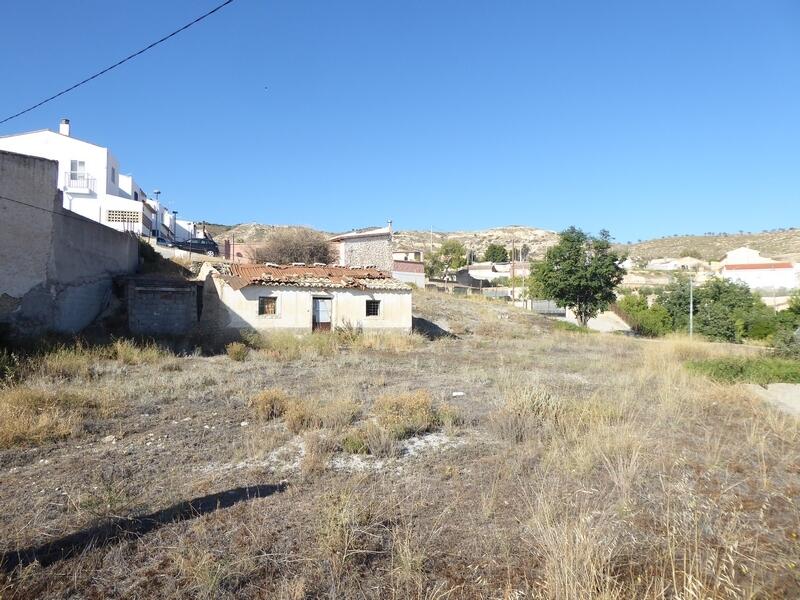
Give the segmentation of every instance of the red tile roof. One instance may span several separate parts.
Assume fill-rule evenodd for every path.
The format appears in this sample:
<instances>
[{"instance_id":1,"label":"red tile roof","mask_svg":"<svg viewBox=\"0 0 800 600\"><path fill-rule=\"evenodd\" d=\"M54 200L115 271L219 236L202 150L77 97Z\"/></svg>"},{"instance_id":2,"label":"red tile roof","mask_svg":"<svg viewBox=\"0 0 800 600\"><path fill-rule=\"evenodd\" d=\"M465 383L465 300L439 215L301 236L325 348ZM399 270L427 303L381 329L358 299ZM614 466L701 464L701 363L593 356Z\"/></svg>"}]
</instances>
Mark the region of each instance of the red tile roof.
<instances>
[{"instance_id":1,"label":"red tile roof","mask_svg":"<svg viewBox=\"0 0 800 600\"><path fill-rule=\"evenodd\" d=\"M777 262L773 263L759 263L751 264L753 263L741 264L729 264L723 266L724 270L765 270L793 268L793 264L790 262Z\"/></svg>"},{"instance_id":2,"label":"red tile roof","mask_svg":"<svg viewBox=\"0 0 800 600\"><path fill-rule=\"evenodd\" d=\"M230 276L225 279L235 290L250 285L260 285L373 289L410 289L404 283L392 279L391 274L372 268L354 268L338 266L263 265L252 264L230 264Z\"/></svg>"}]
</instances>

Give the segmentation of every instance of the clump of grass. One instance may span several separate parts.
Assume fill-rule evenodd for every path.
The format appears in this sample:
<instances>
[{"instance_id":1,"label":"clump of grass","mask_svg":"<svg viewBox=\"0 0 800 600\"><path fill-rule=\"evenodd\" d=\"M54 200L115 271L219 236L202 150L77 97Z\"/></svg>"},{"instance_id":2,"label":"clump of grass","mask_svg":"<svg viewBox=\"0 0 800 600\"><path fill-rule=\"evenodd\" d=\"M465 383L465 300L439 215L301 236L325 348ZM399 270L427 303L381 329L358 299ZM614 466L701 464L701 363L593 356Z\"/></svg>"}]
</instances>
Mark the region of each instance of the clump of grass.
<instances>
[{"instance_id":1,"label":"clump of grass","mask_svg":"<svg viewBox=\"0 0 800 600\"><path fill-rule=\"evenodd\" d=\"M231 360L239 362L245 361L249 353L249 349L244 343L238 342L233 342L226 345L225 349L227 354Z\"/></svg>"},{"instance_id":2,"label":"clump of grass","mask_svg":"<svg viewBox=\"0 0 800 600\"><path fill-rule=\"evenodd\" d=\"M773 383L800 383L800 361L786 358L760 356L762 357L734 357L712 358L701 360L694 360L687 362L687 366L691 371L708 376L716 381L727 383L740 383L744 382L765 385Z\"/></svg>"},{"instance_id":3,"label":"clump of grass","mask_svg":"<svg viewBox=\"0 0 800 600\"><path fill-rule=\"evenodd\" d=\"M301 473L306 477L311 477L316 476L322 473L326 470L329 458L337 448L335 441L333 438L318 431L311 431L304 434L304 452L300 467Z\"/></svg>"},{"instance_id":4,"label":"clump of grass","mask_svg":"<svg viewBox=\"0 0 800 600\"><path fill-rule=\"evenodd\" d=\"M338 581L347 569L353 565L367 560L370 555L375 555L383 550L384 536L386 529L387 516L374 499L374 494L356 491L361 487L360 482L355 482L344 489L325 498L321 504L324 508L318 513L317 536L317 546L322 558L328 566L334 579Z\"/></svg>"},{"instance_id":5,"label":"clump of grass","mask_svg":"<svg viewBox=\"0 0 800 600\"><path fill-rule=\"evenodd\" d=\"M307 354L311 356L322 356L327 357L332 356L337 353L338 349L337 337L328 333L313 333L301 339L301 354Z\"/></svg>"},{"instance_id":6,"label":"clump of grass","mask_svg":"<svg viewBox=\"0 0 800 600\"><path fill-rule=\"evenodd\" d=\"M352 454L367 454L381 458L389 458L397 456L400 450L396 437L390 432L373 421L369 421L364 425L352 428L346 432L341 442L342 451Z\"/></svg>"},{"instance_id":7,"label":"clump of grass","mask_svg":"<svg viewBox=\"0 0 800 600\"><path fill-rule=\"evenodd\" d=\"M159 362L172 354L169 351L155 343L151 342L139 345L132 341L127 339L116 339L110 349L110 358L117 360L127 365L153 364Z\"/></svg>"},{"instance_id":8,"label":"clump of grass","mask_svg":"<svg viewBox=\"0 0 800 600\"><path fill-rule=\"evenodd\" d=\"M379 425L387 430L394 438L399 440L430 431L436 428L439 422L430 393L426 389L394 395L385 395L377 399L373 405L373 409Z\"/></svg>"},{"instance_id":9,"label":"clump of grass","mask_svg":"<svg viewBox=\"0 0 800 600\"><path fill-rule=\"evenodd\" d=\"M338 430L344 429L355 421L360 413L360 405L348 398L340 399L333 399L323 402L315 398L291 398L287 405L284 414L284 421L288 429L295 434L307 429L313 429L326 428Z\"/></svg>"},{"instance_id":10,"label":"clump of grass","mask_svg":"<svg viewBox=\"0 0 800 600\"><path fill-rule=\"evenodd\" d=\"M0 351L0 385L14 381L20 378L21 372L21 361L17 355L3 348Z\"/></svg>"},{"instance_id":11,"label":"clump of grass","mask_svg":"<svg viewBox=\"0 0 800 600\"><path fill-rule=\"evenodd\" d=\"M554 330L563 331L574 333L586 334L595 333L591 329L567 321L557 320L552 321L552 327Z\"/></svg>"},{"instance_id":12,"label":"clump of grass","mask_svg":"<svg viewBox=\"0 0 800 600\"><path fill-rule=\"evenodd\" d=\"M415 333L389 332L378 332L374 333L366 333L357 337L350 347L357 351L379 351L393 353L405 353L419 348L424 343L425 338L419 334Z\"/></svg>"},{"instance_id":13,"label":"clump of grass","mask_svg":"<svg viewBox=\"0 0 800 600\"><path fill-rule=\"evenodd\" d=\"M258 418L266 421L281 417L285 412L291 400L288 394L284 391L278 388L270 388L259 393L251 399L250 404Z\"/></svg>"},{"instance_id":14,"label":"clump of grass","mask_svg":"<svg viewBox=\"0 0 800 600\"><path fill-rule=\"evenodd\" d=\"M108 401L87 393L81 393L62 391L48 391L22 386L15 386L0 391L0 447L5 448L21 445L34 445L66 438L77 435L82 432L85 418L93 413L105 415L109 407Z\"/></svg>"},{"instance_id":15,"label":"clump of grass","mask_svg":"<svg viewBox=\"0 0 800 600\"><path fill-rule=\"evenodd\" d=\"M62 345L56 347L42 355L38 362L40 373L46 376L62 379L89 378L94 374L94 365L103 358L103 354L100 350L88 348L79 342L72 346Z\"/></svg>"},{"instance_id":16,"label":"clump of grass","mask_svg":"<svg viewBox=\"0 0 800 600\"><path fill-rule=\"evenodd\" d=\"M299 358L301 353L301 342L297 335L290 332L280 332L258 333L250 333L244 335L246 342L249 346L258 350L263 354L274 359L287 361Z\"/></svg>"},{"instance_id":17,"label":"clump of grass","mask_svg":"<svg viewBox=\"0 0 800 600\"><path fill-rule=\"evenodd\" d=\"M517 443L521 443L533 438L543 422L549 421L557 424L563 413L564 407L544 386L527 382L521 378L512 376L501 380L500 385L501 397L494 411L490 417L490 426L501 439Z\"/></svg>"}]
</instances>

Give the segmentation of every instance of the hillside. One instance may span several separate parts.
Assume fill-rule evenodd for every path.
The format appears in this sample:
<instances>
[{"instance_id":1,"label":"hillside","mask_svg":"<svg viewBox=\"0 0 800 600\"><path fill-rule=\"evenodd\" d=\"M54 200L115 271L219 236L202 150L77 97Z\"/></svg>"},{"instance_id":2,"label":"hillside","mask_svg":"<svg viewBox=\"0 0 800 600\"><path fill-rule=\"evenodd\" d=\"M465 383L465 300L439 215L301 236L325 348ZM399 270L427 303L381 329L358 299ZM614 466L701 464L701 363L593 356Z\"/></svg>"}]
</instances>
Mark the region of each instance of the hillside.
<instances>
[{"instance_id":1,"label":"hillside","mask_svg":"<svg viewBox=\"0 0 800 600\"><path fill-rule=\"evenodd\" d=\"M752 233L674 236L644 241L633 244L621 244L616 247L627 253L631 258L648 260L656 258L691 256L706 260L720 260L726 252L742 246L747 246L759 251L765 256L778 259L800 260L800 229L786 229Z\"/></svg>"},{"instance_id":2,"label":"hillside","mask_svg":"<svg viewBox=\"0 0 800 600\"><path fill-rule=\"evenodd\" d=\"M628 244L617 244L615 248L635 259L649 259L690 255L706 260L718 260L728 251L741 246L748 246L762 252L766 257L800 261L800 229L789 228L785 229L753 233L672 236ZM507 226L473 231L423 231L417 230L399 231L395 233L396 246L429 251L437 248L447 239L457 240L480 255L490 243L500 244L508 248L514 243L518 248L528 245L530 258L541 258L548 247L557 241L557 232L526 226ZM290 227L302 227L298 225L270 225L254 223L232 225L208 224L207 229L214 237L220 239L234 237L238 243L249 243L256 244L265 242L274 230Z\"/></svg>"}]
</instances>

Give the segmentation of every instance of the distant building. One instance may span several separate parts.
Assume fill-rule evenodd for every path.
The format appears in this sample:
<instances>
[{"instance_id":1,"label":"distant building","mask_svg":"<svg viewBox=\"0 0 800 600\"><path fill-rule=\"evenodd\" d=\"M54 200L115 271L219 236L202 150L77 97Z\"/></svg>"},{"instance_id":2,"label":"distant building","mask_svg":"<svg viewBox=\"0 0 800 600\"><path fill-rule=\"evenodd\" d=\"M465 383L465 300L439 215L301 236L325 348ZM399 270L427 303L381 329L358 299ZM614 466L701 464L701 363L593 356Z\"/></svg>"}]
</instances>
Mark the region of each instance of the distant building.
<instances>
[{"instance_id":1,"label":"distant building","mask_svg":"<svg viewBox=\"0 0 800 600\"><path fill-rule=\"evenodd\" d=\"M300 333L327 330L349 326L367 331L391 331L410 332L412 324L411 287L392 278L390 274L373 268L353 268L337 266L262 265L238 264L212 266L206 262L199 275L206 280L203 305L203 320L224 329L287 330Z\"/></svg>"},{"instance_id":2,"label":"distant building","mask_svg":"<svg viewBox=\"0 0 800 600\"><path fill-rule=\"evenodd\" d=\"M707 270L710 268L708 262L692 257L684 257L680 258L668 258L654 259L648 262L645 268L648 270L665 271L688 270L698 271L699 270Z\"/></svg>"},{"instance_id":3,"label":"distant building","mask_svg":"<svg viewBox=\"0 0 800 600\"><path fill-rule=\"evenodd\" d=\"M778 261L762 256L759 251L746 247L741 247L726 253L725 257L720 263L721 268L720 273L723 278L744 283L753 290L762 292L771 293L794 290L798 288L798 266L788 261Z\"/></svg>"},{"instance_id":4,"label":"distant building","mask_svg":"<svg viewBox=\"0 0 800 600\"><path fill-rule=\"evenodd\" d=\"M375 227L356 230L329 238L338 266L361 267L373 267L391 273L393 266L392 239L392 231L391 222L385 227Z\"/></svg>"}]
</instances>

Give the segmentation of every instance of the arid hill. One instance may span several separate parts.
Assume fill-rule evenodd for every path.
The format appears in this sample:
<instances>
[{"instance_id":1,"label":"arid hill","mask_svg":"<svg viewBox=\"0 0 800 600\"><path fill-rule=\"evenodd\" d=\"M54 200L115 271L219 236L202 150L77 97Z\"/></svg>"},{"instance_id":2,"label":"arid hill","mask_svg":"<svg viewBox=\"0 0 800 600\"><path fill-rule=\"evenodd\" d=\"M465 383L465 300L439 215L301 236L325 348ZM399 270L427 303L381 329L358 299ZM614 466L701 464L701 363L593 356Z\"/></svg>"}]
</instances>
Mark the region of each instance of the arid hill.
<instances>
[{"instance_id":1,"label":"arid hill","mask_svg":"<svg viewBox=\"0 0 800 600\"><path fill-rule=\"evenodd\" d=\"M787 229L750 233L691 235L666 237L629 244L619 244L615 247L633 258L648 260L656 258L690 256L708 260L718 260L728 251L741 246L748 246L760 251L767 257L800 261L800 228ZM557 232L526 226L506 226L473 231L423 231L417 230L399 231L395 233L396 246L429 251L438 248L445 240L454 239L463 243L467 248L481 255L489 244L494 243L510 248L512 243L519 248L527 246L530 258L541 258L546 249L558 240ZM302 227L298 225L270 225L254 223L231 225L207 224L207 229L217 239L234 237L238 243L264 243L275 229Z\"/></svg>"}]
</instances>

